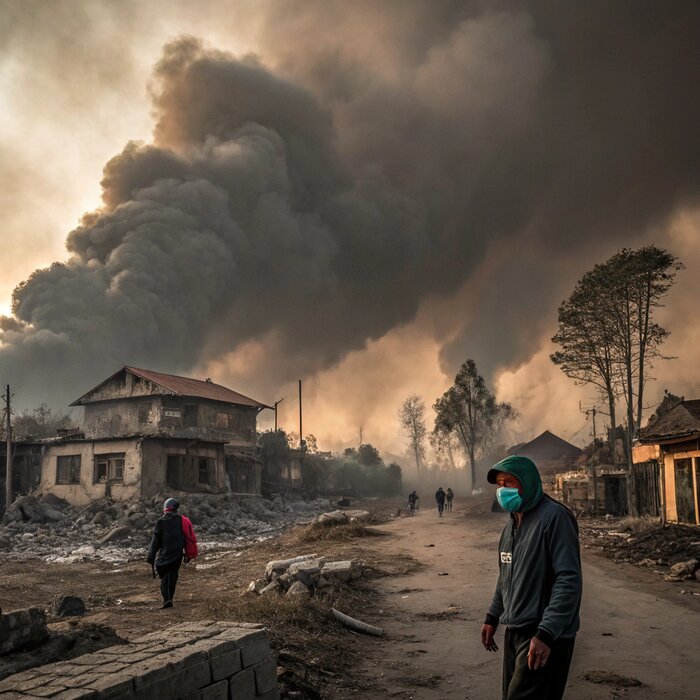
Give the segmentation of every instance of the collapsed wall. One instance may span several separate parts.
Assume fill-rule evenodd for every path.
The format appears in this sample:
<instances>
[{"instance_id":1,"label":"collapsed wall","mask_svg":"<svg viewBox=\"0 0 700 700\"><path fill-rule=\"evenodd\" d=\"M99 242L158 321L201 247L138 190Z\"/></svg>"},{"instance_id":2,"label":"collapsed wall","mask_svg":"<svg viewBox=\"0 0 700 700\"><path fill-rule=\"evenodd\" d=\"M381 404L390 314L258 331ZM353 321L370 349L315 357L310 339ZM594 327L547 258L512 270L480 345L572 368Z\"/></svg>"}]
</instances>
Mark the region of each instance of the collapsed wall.
<instances>
[{"instance_id":1,"label":"collapsed wall","mask_svg":"<svg viewBox=\"0 0 700 700\"><path fill-rule=\"evenodd\" d=\"M82 700L116 698L128 700L148 700L186 698L201 700L275 700L279 698L276 662L271 650L267 632L259 626L244 623L201 621L176 625L139 637L128 644L108 647L97 652L42 666L10 676L0 682L0 700L47 697L63 700L78 698Z\"/></svg>"}]
</instances>

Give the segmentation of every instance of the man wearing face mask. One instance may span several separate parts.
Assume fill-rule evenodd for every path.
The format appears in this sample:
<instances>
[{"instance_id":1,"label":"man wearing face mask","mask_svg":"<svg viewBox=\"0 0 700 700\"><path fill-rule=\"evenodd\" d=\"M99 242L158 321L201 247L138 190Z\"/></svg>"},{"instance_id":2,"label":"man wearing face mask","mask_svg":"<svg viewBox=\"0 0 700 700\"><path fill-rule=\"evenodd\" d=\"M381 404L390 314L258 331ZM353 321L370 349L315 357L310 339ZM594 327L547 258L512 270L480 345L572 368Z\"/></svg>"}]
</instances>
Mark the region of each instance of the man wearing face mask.
<instances>
[{"instance_id":1,"label":"man wearing face mask","mask_svg":"<svg viewBox=\"0 0 700 700\"><path fill-rule=\"evenodd\" d=\"M578 630L582 583L578 529L575 518L566 507L543 493L540 476L534 463L526 457L510 456L495 465L487 475L488 482L498 484L497 498L501 506L512 514L501 535L499 546L499 575L494 596L481 632L482 645L489 651L499 650L493 637L499 624L505 625L502 700L559 700L563 697L574 648L575 636Z\"/></svg>"}]
</instances>

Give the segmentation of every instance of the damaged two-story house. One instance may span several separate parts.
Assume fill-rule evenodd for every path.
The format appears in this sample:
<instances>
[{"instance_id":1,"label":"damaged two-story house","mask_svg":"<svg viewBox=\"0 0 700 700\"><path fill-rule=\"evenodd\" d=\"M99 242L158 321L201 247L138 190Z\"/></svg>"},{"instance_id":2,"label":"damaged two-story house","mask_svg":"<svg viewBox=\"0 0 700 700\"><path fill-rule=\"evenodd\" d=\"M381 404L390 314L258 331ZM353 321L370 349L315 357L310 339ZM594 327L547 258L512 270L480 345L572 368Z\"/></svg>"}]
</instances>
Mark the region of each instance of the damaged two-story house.
<instances>
[{"instance_id":1,"label":"damaged two-story house","mask_svg":"<svg viewBox=\"0 0 700 700\"><path fill-rule=\"evenodd\" d=\"M223 493L237 490L231 486L244 482L248 493L260 493L260 475L254 464L241 466L252 470L243 477L227 466L226 451L232 447L255 448L257 414L268 406L213 382L187 378L126 366L70 404L84 407L84 429L82 433L43 442L41 478L39 489L42 493L50 492L77 505L103 497L118 499L147 498L160 494L184 491Z\"/></svg>"}]
</instances>

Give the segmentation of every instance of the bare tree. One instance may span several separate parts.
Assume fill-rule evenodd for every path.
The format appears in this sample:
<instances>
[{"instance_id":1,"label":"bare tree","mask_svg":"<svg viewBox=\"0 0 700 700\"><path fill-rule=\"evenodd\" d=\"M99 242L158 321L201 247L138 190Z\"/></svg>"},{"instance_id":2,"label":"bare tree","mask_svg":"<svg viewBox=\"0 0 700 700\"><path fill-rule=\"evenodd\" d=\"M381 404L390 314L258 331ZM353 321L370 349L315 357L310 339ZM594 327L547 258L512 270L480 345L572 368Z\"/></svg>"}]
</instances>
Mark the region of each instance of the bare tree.
<instances>
[{"instance_id":1,"label":"bare tree","mask_svg":"<svg viewBox=\"0 0 700 700\"><path fill-rule=\"evenodd\" d=\"M495 397L486 386L484 379L479 375L475 362L471 359L463 364L456 376L454 384L433 404L436 414L435 431L453 432L457 435L469 459L472 491L476 482L476 461L490 449L504 422L515 417L516 413L509 404L497 402Z\"/></svg>"},{"instance_id":2,"label":"bare tree","mask_svg":"<svg viewBox=\"0 0 700 700\"><path fill-rule=\"evenodd\" d=\"M425 421L425 406L423 401L419 396L414 394L408 397L403 403L399 412L399 419L409 441L409 445L414 455L419 480L421 463L425 455L424 443L427 432Z\"/></svg>"}]
</instances>

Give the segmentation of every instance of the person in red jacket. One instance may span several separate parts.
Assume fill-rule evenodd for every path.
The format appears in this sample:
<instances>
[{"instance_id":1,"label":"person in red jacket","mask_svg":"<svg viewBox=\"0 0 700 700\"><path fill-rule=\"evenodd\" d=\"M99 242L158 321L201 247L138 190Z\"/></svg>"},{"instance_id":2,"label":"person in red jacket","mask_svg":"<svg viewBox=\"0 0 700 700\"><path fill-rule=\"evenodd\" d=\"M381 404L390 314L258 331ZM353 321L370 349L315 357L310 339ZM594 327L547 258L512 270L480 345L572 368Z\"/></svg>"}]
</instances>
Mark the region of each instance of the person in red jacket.
<instances>
[{"instance_id":1,"label":"person in red jacket","mask_svg":"<svg viewBox=\"0 0 700 700\"><path fill-rule=\"evenodd\" d=\"M172 608L175 589L177 583L179 569L183 560L187 563L198 556L197 542L192 523L188 518L177 513L180 504L175 498L169 498L164 502L163 515L156 523L147 558L147 562L154 567L160 578L160 588L163 599L163 604L160 608Z\"/></svg>"}]
</instances>

